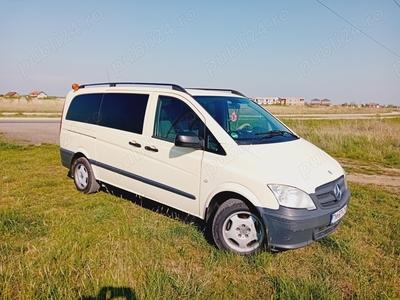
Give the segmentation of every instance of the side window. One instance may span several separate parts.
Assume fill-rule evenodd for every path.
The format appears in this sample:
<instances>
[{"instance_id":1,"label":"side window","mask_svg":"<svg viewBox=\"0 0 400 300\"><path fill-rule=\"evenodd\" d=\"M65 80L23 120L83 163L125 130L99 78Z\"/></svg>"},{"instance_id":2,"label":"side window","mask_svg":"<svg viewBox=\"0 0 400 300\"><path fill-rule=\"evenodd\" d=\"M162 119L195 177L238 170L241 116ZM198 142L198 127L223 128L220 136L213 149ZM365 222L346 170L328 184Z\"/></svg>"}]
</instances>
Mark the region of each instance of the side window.
<instances>
[{"instance_id":1,"label":"side window","mask_svg":"<svg viewBox=\"0 0 400 300\"><path fill-rule=\"evenodd\" d=\"M85 94L76 96L72 101L67 112L66 117L67 120L75 121L93 124L97 124L98 120L100 105L103 95L101 92L96 94Z\"/></svg>"},{"instance_id":2,"label":"side window","mask_svg":"<svg viewBox=\"0 0 400 300\"><path fill-rule=\"evenodd\" d=\"M205 150L209 152L211 152L222 155L226 155L226 152L217 140L212 134L208 128L206 128L206 137Z\"/></svg>"},{"instance_id":3,"label":"side window","mask_svg":"<svg viewBox=\"0 0 400 300\"><path fill-rule=\"evenodd\" d=\"M102 126L121 130L139 134L142 134L144 118L149 95L145 94L115 93L106 93L102 102L100 110L99 125Z\"/></svg>"},{"instance_id":4,"label":"side window","mask_svg":"<svg viewBox=\"0 0 400 300\"><path fill-rule=\"evenodd\" d=\"M204 139L205 145L205 151L211 152L222 155L226 155L226 153L220 144L193 110L186 104L180 100L172 97L164 96L159 96L157 107L153 137L159 138L167 141L174 142L176 134L184 132L193 132L202 139Z\"/></svg>"},{"instance_id":5,"label":"side window","mask_svg":"<svg viewBox=\"0 0 400 300\"><path fill-rule=\"evenodd\" d=\"M187 104L176 98L165 96L159 96L153 136L162 139L174 142L176 134L186 132L195 132L199 137L204 138L204 124L197 115Z\"/></svg>"}]
</instances>

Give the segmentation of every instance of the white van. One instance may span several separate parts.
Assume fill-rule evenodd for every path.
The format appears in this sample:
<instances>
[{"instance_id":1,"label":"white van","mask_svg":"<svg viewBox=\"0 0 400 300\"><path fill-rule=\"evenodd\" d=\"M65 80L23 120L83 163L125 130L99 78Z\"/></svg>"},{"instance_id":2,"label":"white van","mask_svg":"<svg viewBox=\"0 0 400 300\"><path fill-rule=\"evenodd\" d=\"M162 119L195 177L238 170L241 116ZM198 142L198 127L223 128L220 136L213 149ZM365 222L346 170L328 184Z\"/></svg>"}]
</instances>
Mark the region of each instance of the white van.
<instances>
[{"instance_id":1,"label":"white van","mask_svg":"<svg viewBox=\"0 0 400 300\"><path fill-rule=\"evenodd\" d=\"M315 146L300 137L264 109L237 91L209 89L186 89L174 84L144 83L125 83L101 83L82 85L75 84L67 96L61 121L60 140L60 150L62 165L68 168L78 190L87 193L97 192L101 184L114 186L131 192L147 199L151 199L202 219L210 225L215 244L219 248L243 254L252 254L264 244L273 249L294 249L307 245L328 235L337 228L346 212L350 195L344 171L337 161Z\"/></svg>"}]
</instances>

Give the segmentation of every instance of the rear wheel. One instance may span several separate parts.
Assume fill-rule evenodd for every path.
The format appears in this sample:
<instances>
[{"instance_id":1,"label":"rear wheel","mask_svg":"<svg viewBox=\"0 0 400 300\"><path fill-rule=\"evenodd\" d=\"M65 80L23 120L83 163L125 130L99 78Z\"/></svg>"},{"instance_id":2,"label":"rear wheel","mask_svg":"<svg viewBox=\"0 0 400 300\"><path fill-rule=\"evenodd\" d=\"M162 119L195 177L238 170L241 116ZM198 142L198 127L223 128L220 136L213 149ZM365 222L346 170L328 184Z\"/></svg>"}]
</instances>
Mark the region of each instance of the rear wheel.
<instances>
[{"instance_id":1,"label":"rear wheel","mask_svg":"<svg viewBox=\"0 0 400 300\"><path fill-rule=\"evenodd\" d=\"M253 254L255 252L262 246L265 236L265 229L259 216L251 212L249 208L243 201L236 199L229 199L220 206L217 211L213 220L212 233L214 241L219 249L223 249L245 255Z\"/></svg>"},{"instance_id":2,"label":"rear wheel","mask_svg":"<svg viewBox=\"0 0 400 300\"><path fill-rule=\"evenodd\" d=\"M80 157L74 161L72 168L72 172L74 180L75 185L78 190L85 193L93 193L98 191L100 187L99 183L95 179L91 165L85 157Z\"/></svg>"}]
</instances>

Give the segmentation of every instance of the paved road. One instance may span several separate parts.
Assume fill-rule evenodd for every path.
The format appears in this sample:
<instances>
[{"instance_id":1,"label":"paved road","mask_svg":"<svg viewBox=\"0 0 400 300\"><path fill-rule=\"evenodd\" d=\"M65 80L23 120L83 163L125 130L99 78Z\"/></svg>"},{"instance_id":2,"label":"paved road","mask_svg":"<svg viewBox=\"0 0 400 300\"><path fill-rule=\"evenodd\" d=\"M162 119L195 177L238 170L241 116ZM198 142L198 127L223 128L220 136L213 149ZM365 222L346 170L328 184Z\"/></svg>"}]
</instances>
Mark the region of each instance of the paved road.
<instances>
[{"instance_id":1,"label":"paved road","mask_svg":"<svg viewBox=\"0 0 400 300\"><path fill-rule=\"evenodd\" d=\"M0 133L4 133L5 139L19 142L25 144L39 144L44 143L59 144L59 130L60 118L0 118Z\"/></svg>"}]
</instances>

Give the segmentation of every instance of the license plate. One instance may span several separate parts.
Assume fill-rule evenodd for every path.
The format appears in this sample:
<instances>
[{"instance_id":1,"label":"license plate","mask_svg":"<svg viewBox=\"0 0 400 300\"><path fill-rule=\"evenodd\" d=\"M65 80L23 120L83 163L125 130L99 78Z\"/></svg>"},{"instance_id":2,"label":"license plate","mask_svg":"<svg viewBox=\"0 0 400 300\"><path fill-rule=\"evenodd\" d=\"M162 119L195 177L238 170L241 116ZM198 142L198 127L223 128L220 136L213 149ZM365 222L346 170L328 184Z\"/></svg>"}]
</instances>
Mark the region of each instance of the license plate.
<instances>
[{"instance_id":1,"label":"license plate","mask_svg":"<svg viewBox=\"0 0 400 300\"><path fill-rule=\"evenodd\" d=\"M331 223L330 223L331 225L335 223L341 219L345 214L347 210L347 203L343 208L336 212L331 215Z\"/></svg>"}]
</instances>

